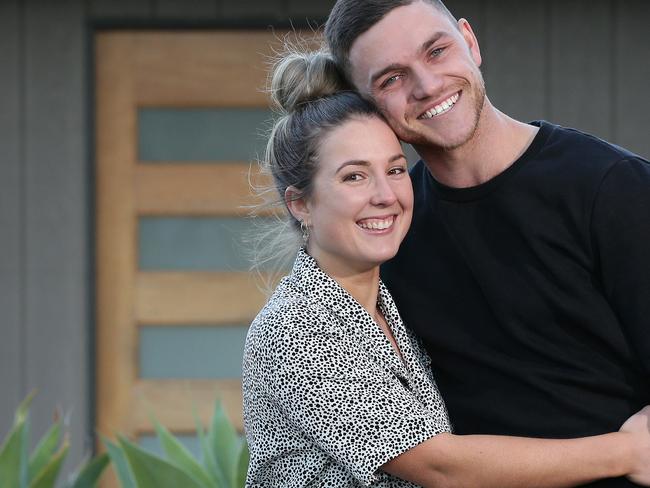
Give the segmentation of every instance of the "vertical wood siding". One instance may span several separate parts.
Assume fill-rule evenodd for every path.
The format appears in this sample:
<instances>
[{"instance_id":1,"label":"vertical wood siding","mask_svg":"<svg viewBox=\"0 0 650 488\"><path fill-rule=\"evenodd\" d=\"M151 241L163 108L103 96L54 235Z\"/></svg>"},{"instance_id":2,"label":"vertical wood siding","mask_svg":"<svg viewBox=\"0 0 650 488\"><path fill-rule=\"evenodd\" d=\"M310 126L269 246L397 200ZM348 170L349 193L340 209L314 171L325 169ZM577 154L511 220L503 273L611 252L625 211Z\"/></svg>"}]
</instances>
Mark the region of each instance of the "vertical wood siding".
<instances>
[{"instance_id":1,"label":"vertical wood siding","mask_svg":"<svg viewBox=\"0 0 650 488\"><path fill-rule=\"evenodd\" d=\"M548 104L548 118L553 121L557 120L568 126L578 127L585 131L594 133L606 139L612 138L612 117L614 106L612 98L613 80L613 61L612 56L613 28L611 15L611 2L603 0L572 0L564 2L552 2L550 12L552 23L548 32L549 42Z\"/></svg>"},{"instance_id":2,"label":"vertical wood siding","mask_svg":"<svg viewBox=\"0 0 650 488\"><path fill-rule=\"evenodd\" d=\"M11 422L11 413L22 396L33 387L40 390L35 406L35 433L39 433L49 421L55 404L72 411L72 462L77 463L93 429L89 429L92 361L88 356L88 336L91 326L90 298L94 280L89 266L93 235L88 216L90 202L94 199L87 153L91 130L86 120L92 67L86 63L86 29L90 22L98 20L161 22L267 20L269 24L291 18L302 24L306 18L325 18L334 0L66 0L51 2L32 0L7 0L0 2L0 222L0 428L3 433ZM650 2L643 0L551 0L544 2L513 0L448 0L448 6L455 15L469 18L479 39L488 94L497 107L522 120L542 118L586 130L650 157L650 94L647 88L650 77L650 38L644 33L650 20Z\"/></svg>"},{"instance_id":3,"label":"vertical wood siding","mask_svg":"<svg viewBox=\"0 0 650 488\"><path fill-rule=\"evenodd\" d=\"M639 153L647 158L650 157L650 79L650 38L647 34L647 27L650 22L650 1L619 0L614 2L613 11L616 35L613 41L615 46L612 52L614 59L612 63L615 89L613 93L613 104L615 108L613 134L614 141Z\"/></svg>"},{"instance_id":4,"label":"vertical wood siding","mask_svg":"<svg viewBox=\"0 0 650 488\"><path fill-rule=\"evenodd\" d=\"M24 378L24 351L25 343L23 331L24 261L24 168L22 161L21 131L23 126L22 107L23 80L21 43L22 25L22 12L17 0L0 2L0 64L2 71L0 78L0 304L0 430L0 438L8 430L13 418L13 410L25 393Z\"/></svg>"},{"instance_id":5,"label":"vertical wood siding","mask_svg":"<svg viewBox=\"0 0 650 488\"><path fill-rule=\"evenodd\" d=\"M545 34L549 28L546 13L548 2L527 2L526 8L521 8L521 0L488 1L485 13L484 26L483 69L488 97L502 111L520 120L528 120L548 117L546 108L547 92L546 76L548 69L548 60L546 54L547 43Z\"/></svg>"},{"instance_id":6,"label":"vertical wood siding","mask_svg":"<svg viewBox=\"0 0 650 488\"><path fill-rule=\"evenodd\" d=\"M86 101L84 42L84 24L85 8L82 0L63 0L55 2L29 0L24 3L25 17L23 41L25 102L23 112L25 122L22 134L24 149L22 165L25 173L23 225L25 230L24 318L25 352L23 365L26 389L37 388L39 393L32 407L34 432L40 435L51 422L53 410L58 404L73 416L70 425L72 439L70 458L80 460L83 449L91 447L86 441L89 390L88 385L87 335L90 327L88 309L88 209L86 146L87 138L84 109Z\"/></svg>"}]
</instances>

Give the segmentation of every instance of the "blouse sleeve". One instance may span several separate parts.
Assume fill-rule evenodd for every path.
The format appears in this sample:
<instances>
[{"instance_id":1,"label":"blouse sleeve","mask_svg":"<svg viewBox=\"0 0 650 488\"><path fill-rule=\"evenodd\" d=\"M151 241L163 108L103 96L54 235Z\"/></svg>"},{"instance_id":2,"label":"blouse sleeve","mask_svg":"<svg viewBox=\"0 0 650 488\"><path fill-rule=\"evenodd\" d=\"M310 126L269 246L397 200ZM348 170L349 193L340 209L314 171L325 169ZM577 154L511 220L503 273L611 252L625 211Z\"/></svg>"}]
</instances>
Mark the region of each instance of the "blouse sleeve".
<instances>
[{"instance_id":1,"label":"blouse sleeve","mask_svg":"<svg viewBox=\"0 0 650 488\"><path fill-rule=\"evenodd\" d=\"M331 457L346 467L359 482L367 486L377 480L379 468L388 461L435 435L449 430L448 424L440 420L447 417L444 411L432 412L419 402L401 380L372 361L354 341L346 335L342 327L332 326L332 319L316 313L305 311L310 319L297 321L295 316L284 322L270 342L265 359L268 363L261 368L267 375L268 395L287 419Z\"/></svg>"}]
</instances>

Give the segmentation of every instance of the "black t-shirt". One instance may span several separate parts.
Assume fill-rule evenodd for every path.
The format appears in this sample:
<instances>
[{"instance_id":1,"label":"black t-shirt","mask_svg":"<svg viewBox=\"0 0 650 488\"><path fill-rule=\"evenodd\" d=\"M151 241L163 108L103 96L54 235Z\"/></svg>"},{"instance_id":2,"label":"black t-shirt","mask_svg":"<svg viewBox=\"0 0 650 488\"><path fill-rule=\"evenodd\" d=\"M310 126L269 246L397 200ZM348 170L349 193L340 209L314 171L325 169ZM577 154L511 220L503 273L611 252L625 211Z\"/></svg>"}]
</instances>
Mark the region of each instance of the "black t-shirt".
<instances>
[{"instance_id":1,"label":"black t-shirt","mask_svg":"<svg viewBox=\"0 0 650 488\"><path fill-rule=\"evenodd\" d=\"M540 130L527 151L504 172L480 186L461 189L448 188L435 181L421 161L412 170L415 199L414 222L396 257L382 267L382 274L407 325L422 338L432 359L433 370L457 434L483 433L553 438L578 437L616 431L625 419L650 402L650 163L634 154L583 133L539 121ZM634 486L624 480L608 480L596 486Z\"/></svg>"}]
</instances>

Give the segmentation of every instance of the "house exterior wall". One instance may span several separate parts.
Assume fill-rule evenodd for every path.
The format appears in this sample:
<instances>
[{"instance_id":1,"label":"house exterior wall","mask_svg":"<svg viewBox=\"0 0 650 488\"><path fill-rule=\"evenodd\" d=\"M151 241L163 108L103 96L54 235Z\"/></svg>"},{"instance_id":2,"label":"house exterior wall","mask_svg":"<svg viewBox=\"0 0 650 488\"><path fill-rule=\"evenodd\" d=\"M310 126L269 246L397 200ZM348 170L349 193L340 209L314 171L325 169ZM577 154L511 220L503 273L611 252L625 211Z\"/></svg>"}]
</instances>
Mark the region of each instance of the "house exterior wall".
<instances>
[{"instance_id":1,"label":"house exterior wall","mask_svg":"<svg viewBox=\"0 0 650 488\"><path fill-rule=\"evenodd\" d=\"M92 445L93 405L93 208L92 83L92 31L106 25L167 25L199 23L272 25L292 19L303 26L307 19L324 19L334 1L326 0L4 0L0 1L0 265L0 434L8 431L14 409L30 389L39 389L33 408L33 435L40 435L50 422L55 405L71 413L71 463L75 465ZM468 17L474 26L484 55L483 69L490 99L507 113L524 120L542 118L586 130L650 157L650 92L646 89L650 76L650 38L643 33L650 19L650 3L645 0L549 0L542 2L515 0L448 0L448 6L456 15Z\"/></svg>"}]
</instances>

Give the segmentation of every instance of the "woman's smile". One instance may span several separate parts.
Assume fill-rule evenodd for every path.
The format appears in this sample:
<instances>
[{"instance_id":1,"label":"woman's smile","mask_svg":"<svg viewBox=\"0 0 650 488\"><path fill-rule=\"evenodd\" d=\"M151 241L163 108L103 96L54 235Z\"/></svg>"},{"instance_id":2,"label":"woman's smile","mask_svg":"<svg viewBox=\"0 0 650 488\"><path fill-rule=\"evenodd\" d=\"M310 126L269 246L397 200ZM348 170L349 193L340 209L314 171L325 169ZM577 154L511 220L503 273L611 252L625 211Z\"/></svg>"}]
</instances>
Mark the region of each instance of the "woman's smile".
<instances>
[{"instance_id":1,"label":"woman's smile","mask_svg":"<svg viewBox=\"0 0 650 488\"><path fill-rule=\"evenodd\" d=\"M371 234L383 234L388 233L393 230L393 225L398 215L388 215L390 216L378 217L372 217L363 219L357 222L358 226L365 231L369 232Z\"/></svg>"}]
</instances>

